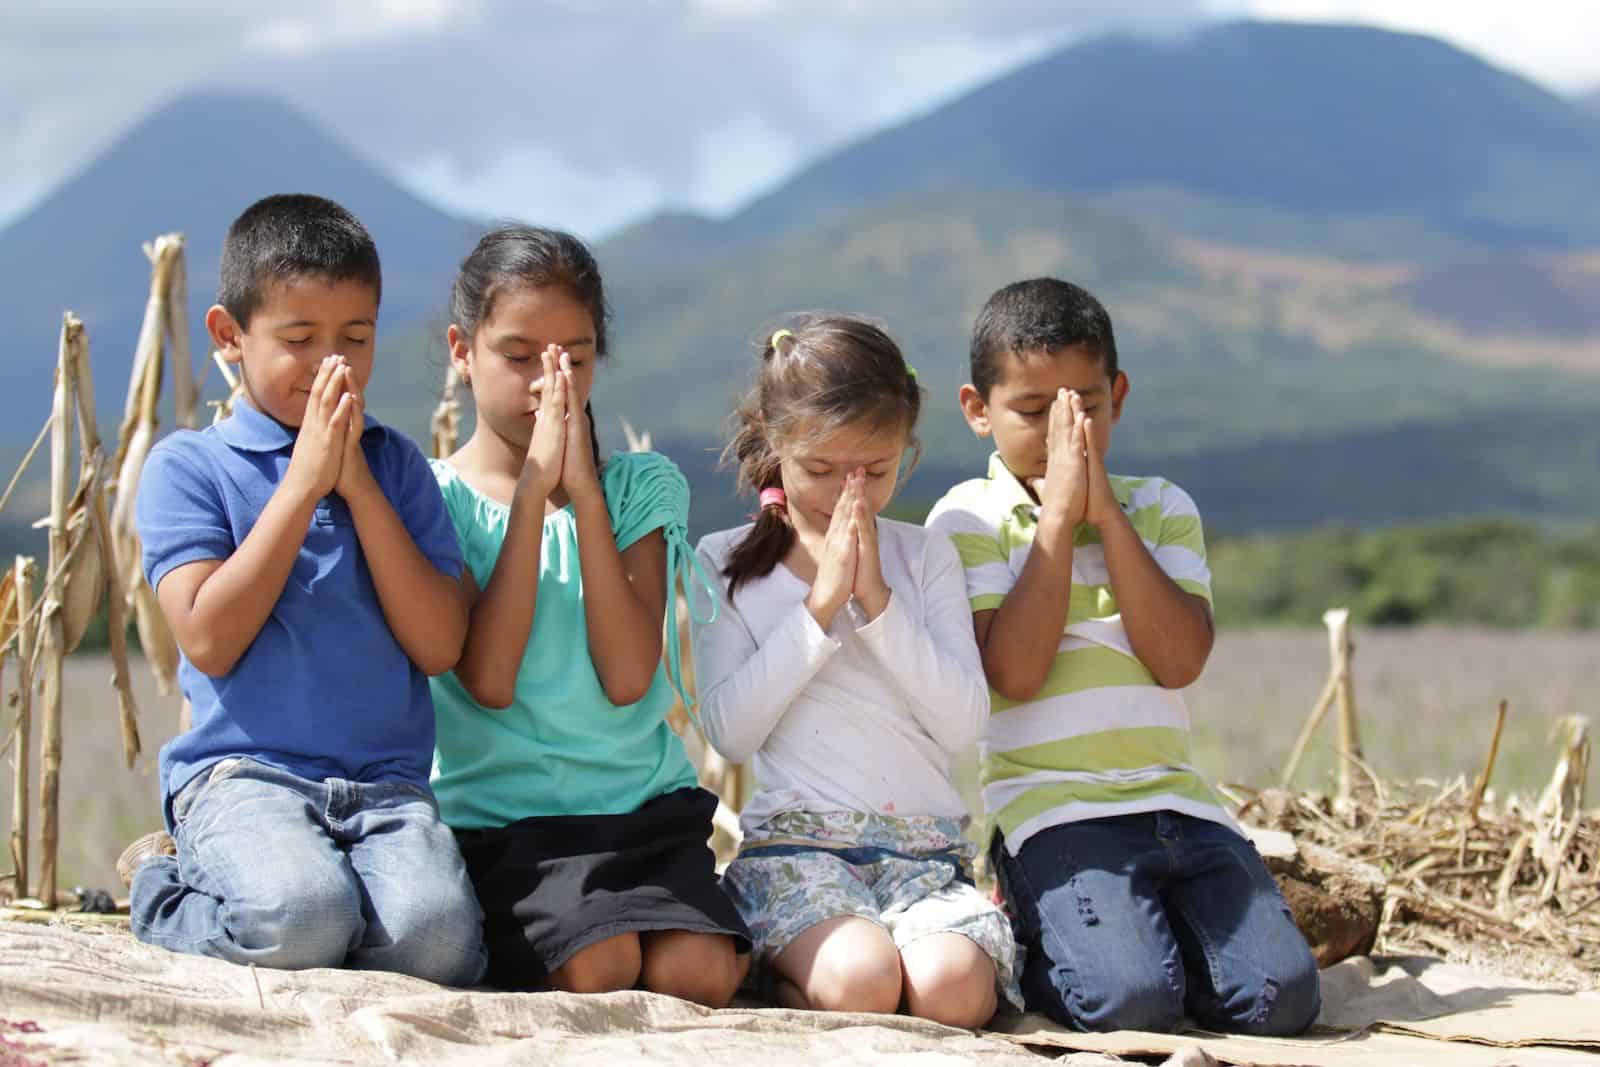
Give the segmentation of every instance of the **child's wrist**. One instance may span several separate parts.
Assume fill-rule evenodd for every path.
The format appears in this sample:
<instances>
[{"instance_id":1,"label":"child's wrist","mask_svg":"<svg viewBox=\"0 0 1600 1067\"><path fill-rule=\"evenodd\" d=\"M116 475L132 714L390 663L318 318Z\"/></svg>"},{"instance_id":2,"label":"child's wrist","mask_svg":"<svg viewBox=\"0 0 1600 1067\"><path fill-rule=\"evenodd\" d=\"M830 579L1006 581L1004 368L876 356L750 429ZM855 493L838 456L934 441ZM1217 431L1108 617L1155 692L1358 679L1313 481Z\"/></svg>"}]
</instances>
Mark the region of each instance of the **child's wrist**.
<instances>
[{"instance_id":1,"label":"child's wrist","mask_svg":"<svg viewBox=\"0 0 1600 1067\"><path fill-rule=\"evenodd\" d=\"M535 467L525 466L516 483L514 490L515 496L526 500L531 503L543 501L551 495L559 482L559 478L551 476Z\"/></svg>"},{"instance_id":2,"label":"child's wrist","mask_svg":"<svg viewBox=\"0 0 1600 1067\"><path fill-rule=\"evenodd\" d=\"M1111 506L1103 513L1085 514L1085 522L1103 534L1111 527L1122 525L1128 525L1128 518L1119 506Z\"/></svg>"},{"instance_id":3,"label":"child's wrist","mask_svg":"<svg viewBox=\"0 0 1600 1067\"><path fill-rule=\"evenodd\" d=\"M1039 511L1036 537L1053 541L1064 538L1070 541L1075 535L1080 518L1067 515L1065 509L1055 507L1047 503Z\"/></svg>"},{"instance_id":4,"label":"child's wrist","mask_svg":"<svg viewBox=\"0 0 1600 1067\"><path fill-rule=\"evenodd\" d=\"M606 505L604 496L597 487L594 493L574 492L568 487L567 495L575 514L579 521L590 518L610 524L609 510Z\"/></svg>"},{"instance_id":5,"label":"child's wrist","mask_svg":"<svg viewBox=\"0 0 1600 1067\"><path fill-rule=\"evenodd\" d=\"M814 590L804 600L804 607L822 630L827 631L837 613L843 606L843 602L831 604L821 602Z\"/></svg>"},{"instance_id":6,"label":"child's wrist","mask_svg":"<svg viewBox=\"0 0 1600 1067\"><path fill-rule=\"evenodd\" d=\"M275 492L283 494L298 508L312 509L326 494L319 491L314 478L296 471L292 462Z\"/></svg>"}]
</instances>

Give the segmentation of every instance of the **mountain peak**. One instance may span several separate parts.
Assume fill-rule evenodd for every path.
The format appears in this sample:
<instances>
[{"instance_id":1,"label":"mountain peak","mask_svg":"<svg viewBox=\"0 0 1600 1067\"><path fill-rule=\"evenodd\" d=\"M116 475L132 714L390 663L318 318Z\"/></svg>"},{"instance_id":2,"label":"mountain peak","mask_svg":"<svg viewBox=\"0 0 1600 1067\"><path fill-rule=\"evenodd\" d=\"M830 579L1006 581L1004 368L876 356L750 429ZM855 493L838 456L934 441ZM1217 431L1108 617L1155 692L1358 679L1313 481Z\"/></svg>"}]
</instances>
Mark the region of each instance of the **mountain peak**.
<instances>
[{"instance_id":1,"label":"mountain peak","mask_svg":"<svg viewBox=\"0 0 1600 1067\"><path fill-rule=\"evenodd\" d=\"M96 365L127 366L146 300L150 267L140 249L153 236L176 230L186 235L191 321L197 329L214 288L222 238L230 221L252 202L273 193L302 192L326 196L348 207L372 232L384 264L384 322L398 325L419 320L443 305L454 268L471 246L473 225L435 209L407 191L296 109L269 95L225 89L203 89L176 96L151 112L25 216L0 233L0 263L27 265L8 274L0 290L0 315L20 356L0 365L0 394L47 392L62 309L77 310L88 326ZM197 331L194 351L206 351Z\"/></svg>"},{"instance_id":2,"label":"mountain peak","mask_svg":"<svg viewBox=\"0 0 1600 1067\"><path fill-rule=\"evenodd\" d=\"M1600 210L1591 193L1600 183L1600 127L1571 102L1438 39L1366 26L1239 21L1159 40L1117 35L1084 41L1033 62L931 112L826 157L741 211L733 221L743 233L768 233L921 186L1086 192L1161 186L1317 216L1417 217L1454 234L1496 243L1568 246L1600 239Z\"/></svg>"}]
</instances>

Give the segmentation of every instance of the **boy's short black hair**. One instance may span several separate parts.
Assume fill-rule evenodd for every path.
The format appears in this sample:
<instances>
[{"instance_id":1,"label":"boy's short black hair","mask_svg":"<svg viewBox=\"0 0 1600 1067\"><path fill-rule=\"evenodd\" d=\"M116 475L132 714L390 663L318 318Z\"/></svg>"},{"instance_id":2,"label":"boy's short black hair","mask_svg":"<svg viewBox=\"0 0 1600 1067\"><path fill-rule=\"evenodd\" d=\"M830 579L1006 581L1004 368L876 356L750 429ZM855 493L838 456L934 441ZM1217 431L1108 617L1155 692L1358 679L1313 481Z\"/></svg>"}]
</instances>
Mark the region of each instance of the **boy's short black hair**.
<instances>
[{"instance_id":1,"label":"boy's short black hair","mask_svg":"<svg viewBox=\"0 0 1600 1067\"><path fill-rule=\"evenodd\" d=\"M985 400L1001 376L1001 356L1039 350L1054 353L1066 348L1082 347L1103 361L1109 379L1115 380L1118 373L1118 359L1110 316L1098 299L1078 285L1052 278L1038 278L1012 283L995 292L980 311L974 325L970 349L971 384Z\"/></svg>"},{"instance_id":2,"label":"boy's short black hair","mask_svg":"<svg viewBox=\"0 0 1600 1067\"><path fill-rule=\"evenodd\" d=\"M261 306L268 284L308 275L322 277L332 282L354 280L371 285L376 298L381 301L381 267L375 243L366 228L347 209L325 198L303 194L278 194L253 203L230 226L223 242L217 302L246 330L250 316Z\"/></svg>"}]
</instances>

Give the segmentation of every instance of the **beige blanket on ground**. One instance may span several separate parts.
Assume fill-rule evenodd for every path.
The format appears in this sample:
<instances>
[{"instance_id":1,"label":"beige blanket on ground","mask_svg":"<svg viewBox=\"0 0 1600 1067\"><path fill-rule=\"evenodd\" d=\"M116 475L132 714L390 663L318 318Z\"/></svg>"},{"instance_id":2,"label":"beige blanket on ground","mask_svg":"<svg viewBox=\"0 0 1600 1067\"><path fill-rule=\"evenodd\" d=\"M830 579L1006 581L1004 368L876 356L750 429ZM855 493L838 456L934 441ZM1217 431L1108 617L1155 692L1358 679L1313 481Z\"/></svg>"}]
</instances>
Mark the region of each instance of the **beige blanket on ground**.
<instances>
[{"instance_id":1,"label":"beige blanket on ground","mask_svg":"<svg viewBox=\"0 0 1600 1067\"><path fill-rule=\"evenodd\" d=\"M739 1061L765 1067L815 1063L1039 1064L1038 1048L1078 1067L1116 1063L1112 1056L1167 1057L1184 1064L1209 1062L1194 1049L1229 1064L1518 1064L1527 1067L1593 1064L1600 1049L1600 994L1555 994L1427 959L1349 960L1323 973L1324 1012L1311 1036L1295 1040L1131 1033L1088 1035L1063 1031L1035 1015L1006 1020L995 1031L973 1034L907 1018L743 1008L715 1012L644 992L591 996L462 992L391 974L332 971L277 972L166 953L134 942L123 923L66 919L50 924L0 919L0 1064L76 1063L237 1067L258 1063L610 1063L632 1061L694 1065Z\"/></svg>"}]
</instances>

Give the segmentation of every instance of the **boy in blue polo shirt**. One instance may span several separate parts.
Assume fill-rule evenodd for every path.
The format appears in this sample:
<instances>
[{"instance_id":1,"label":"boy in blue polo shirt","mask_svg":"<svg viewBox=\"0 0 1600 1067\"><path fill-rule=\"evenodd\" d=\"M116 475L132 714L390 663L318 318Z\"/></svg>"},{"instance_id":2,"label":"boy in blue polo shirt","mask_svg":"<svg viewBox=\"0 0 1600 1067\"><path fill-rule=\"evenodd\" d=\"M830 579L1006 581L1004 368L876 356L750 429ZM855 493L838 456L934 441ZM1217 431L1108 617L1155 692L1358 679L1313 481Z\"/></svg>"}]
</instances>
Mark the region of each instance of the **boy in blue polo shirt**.
<instances>
[{"instance_id":1,"label":"boy in blue polo shirt","mask_svg":"<svg viewBox=\"0 0 1600 1067\"><path fill-rule=\"evenodd\" d=\"M180 684L193 709L193 727L164 746L159 760L164 812L176 854L151 856L136 869L131 886L131 925L138 939L174 950L281 968L338 967L391 970L458 986L477 982L485 965L479 908L459 853L428 788L435 725L426 677L455 665L467 623L457 584L463 562L437 484L417 446L364 413L381 287L379 257L367 230L342 207L316 196L272 196L249 207L230 227L223 246L218 303L207 312L206 326L219 352L240 368L244 391L229 418L201 432L175 432L151 451L135 508L145 571L182 651Z\"/></svg>"}]
</instances>

